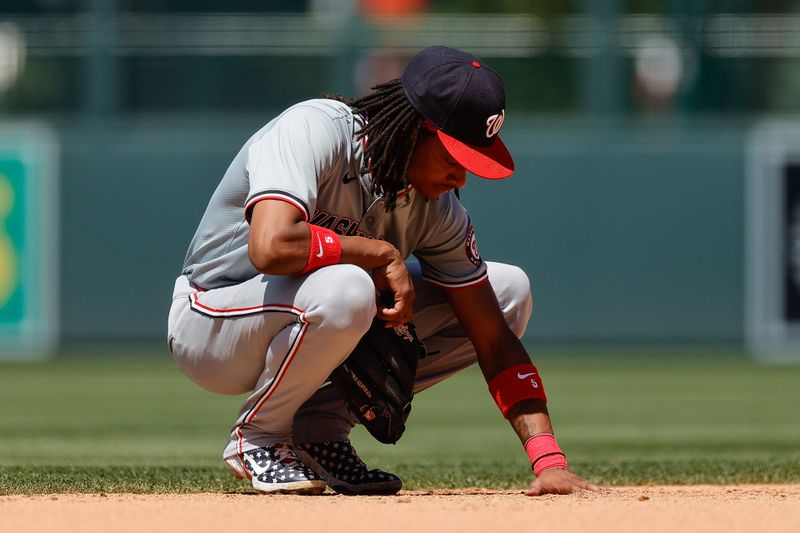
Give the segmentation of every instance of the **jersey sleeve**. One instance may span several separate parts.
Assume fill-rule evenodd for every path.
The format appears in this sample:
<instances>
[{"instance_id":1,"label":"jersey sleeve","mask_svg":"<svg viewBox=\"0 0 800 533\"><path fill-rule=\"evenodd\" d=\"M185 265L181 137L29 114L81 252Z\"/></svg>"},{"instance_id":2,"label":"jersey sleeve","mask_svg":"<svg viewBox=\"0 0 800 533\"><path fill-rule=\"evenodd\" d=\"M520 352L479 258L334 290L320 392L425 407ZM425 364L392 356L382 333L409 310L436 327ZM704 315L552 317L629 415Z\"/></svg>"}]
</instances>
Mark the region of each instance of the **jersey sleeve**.
<instances>
[{"instance_id":1,"label":"jersey sleeve","mask_svg":"<svg viewBox=\"0 0 800 533\"><path fill-rule=\"evenodd\" d=\"M288 110L277 118L273 126L263 136L252 143L248 149L247 168L249 179L249 192L244 206L245 218L249 223L255 203L267 199L283 201L296 207L301 213L305 221L309 221L315 211L319 183L336 158L340 156L347 142L343 133L334 123L330 116L321 110L312 106L298 105Z\"/></svg>"},{"instance_id":2,"label":"jersey sleeve","mask_svg":"<svg viewBox=\"0 0 800 533\"><path fill-rule=\"evenodd\" d=\"M445 194L436 202L437 206L430 215L425 233L413 253L420 263L422 270L422 277L433 284L452 289L463 288L483 283L487 278L487 268L479 253L475 235L468 213L452 193Z\"/></svg>"}]
</instances>

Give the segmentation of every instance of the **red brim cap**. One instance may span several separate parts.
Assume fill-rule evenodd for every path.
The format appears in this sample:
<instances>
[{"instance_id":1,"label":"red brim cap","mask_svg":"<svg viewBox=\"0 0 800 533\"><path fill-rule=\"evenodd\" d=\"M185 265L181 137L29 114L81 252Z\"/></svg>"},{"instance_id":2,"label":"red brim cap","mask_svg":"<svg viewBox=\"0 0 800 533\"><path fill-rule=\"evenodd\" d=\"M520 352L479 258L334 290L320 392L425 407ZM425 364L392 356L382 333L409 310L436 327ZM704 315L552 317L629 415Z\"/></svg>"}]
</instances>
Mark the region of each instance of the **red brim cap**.
<instances>
[{"instance_id":1,"label":"red brim cap","mask_svg":"<svg viewBox=\"0 0 800 533\"><path fill-rule=\"evenodd\" d=\"M502 179L511 175L514 171L514 163L510 153L499 137L495 137L494 142L488 147L468 145L448 135L440 130L437 130L437 134L447 151L455 160L469 171L477 176L488 179Z\"/></svg>"}]
</instances>

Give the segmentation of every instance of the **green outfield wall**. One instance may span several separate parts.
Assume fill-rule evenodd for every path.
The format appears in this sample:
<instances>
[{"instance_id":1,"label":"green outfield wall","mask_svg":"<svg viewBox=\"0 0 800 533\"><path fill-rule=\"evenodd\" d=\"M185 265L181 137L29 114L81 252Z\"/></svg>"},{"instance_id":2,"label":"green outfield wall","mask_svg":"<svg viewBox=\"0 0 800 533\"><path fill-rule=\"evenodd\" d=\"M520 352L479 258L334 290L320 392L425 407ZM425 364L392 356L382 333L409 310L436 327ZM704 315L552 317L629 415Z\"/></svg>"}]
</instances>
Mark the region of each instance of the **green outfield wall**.
<instances>
[{"instance_id":1,"label":"green outfield wall","mask_svg":"<svg viewBox=\"0 0 800 533\"><path fill-rule=\"evenodd\" d=\"M534 291L534 318L528 330L528 340L554 342L739 342L743 335L743 216L744 146L748 125L741 122L658 120L594 122L510 116L503 133L517 161L517 174L506 182L491 182L472 177L462 195L475 223L483 258L517 263L530 274ZM61 336L64 341L132 339L156 340L164 336L172 286L191 236L219 179L243 142L271 116L257 114L239 117L217 116L116 118L112 121L55 121L60 143Z\"/></svg>"}]
</instances>

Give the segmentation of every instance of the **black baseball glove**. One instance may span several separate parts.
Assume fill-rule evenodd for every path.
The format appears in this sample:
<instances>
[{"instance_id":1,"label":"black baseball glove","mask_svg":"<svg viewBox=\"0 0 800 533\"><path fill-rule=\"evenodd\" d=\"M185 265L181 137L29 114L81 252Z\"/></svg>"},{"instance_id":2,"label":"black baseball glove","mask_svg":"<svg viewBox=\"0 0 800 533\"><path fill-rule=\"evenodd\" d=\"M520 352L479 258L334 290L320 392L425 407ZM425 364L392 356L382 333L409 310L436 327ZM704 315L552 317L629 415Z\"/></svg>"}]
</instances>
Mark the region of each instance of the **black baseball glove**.
<instances>
[{"instance_id":1,"label":"black baseball glove","mask_svg":"<svg viewBox=\"0 0 800 533\"><path fill-rule=\"evenodd\" d=\"M330 380L346 401L350 409L373 436L382 443L393 444L399 440L405 430L405 423L410 413L418 360L426 355L425 346L416 336L413 323L386 329L384 321L376 318L371 327L345 361L332 372Z\"/></svg>"}]
</instances>

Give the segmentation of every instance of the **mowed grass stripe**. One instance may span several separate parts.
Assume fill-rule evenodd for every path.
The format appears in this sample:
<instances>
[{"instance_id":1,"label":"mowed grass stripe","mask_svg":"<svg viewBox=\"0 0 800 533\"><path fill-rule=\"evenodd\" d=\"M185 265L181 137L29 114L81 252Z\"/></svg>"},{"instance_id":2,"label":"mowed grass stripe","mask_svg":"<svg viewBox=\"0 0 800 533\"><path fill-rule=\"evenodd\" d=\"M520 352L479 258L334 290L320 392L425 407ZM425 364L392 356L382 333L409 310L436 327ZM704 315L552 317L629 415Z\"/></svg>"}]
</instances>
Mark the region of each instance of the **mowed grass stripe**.
<instances>
[{"instance_id":1,"label":"mowed grass stripe","mask_svg":"<svg viewBox=\"0 0 800 533\"><path fill-rule=\"evenodd\" d=\"M800 366L764 366L739 357L653 358L644 353L638 358L611 359L544 355L536 359L544 376L556 431L574 469L602 484L670 483L797 482L800 457ZM144 352L124 357L75 357L31 364L0 363L0 470L2 492L174 492L248 490L247 485L233 478L221 462L221 451L243 397L218 396L202 390L180 374L168 356ZM369 464L398 472L410 488L475 486L514 487L527 484L531 475L519 442L492 402L478 369L471 369L416 397L406 436L395 446L383 446L358 427L352 436L355 444Z\"/></svg>"},{"instance_id":2,"label":"mowed grass stripe","mask_svg":"<svg viewBox=\"0 0 800 533\"><path fill-rule=\"evenodd\" d=\"M248 481L235 479L225 467L190 467L182 466L140 467L126 466L104 467L79 466L65 467L26 466L22 467L0 467L0 495L76 493L188 493L207 492L230 493L254 493ZM800 483L800 461L779 459L771 461L663 461L628 461L621 463L573 463L572 468L589 480L608 487L619 486L663 484L678 485L701 484ZM434 464L407 463L382 465L400 475L404 482L404 488L414 490L477 487L500 489L523 489L531 482L530 475L516 463L502 462L477 464L473 462L459 463L438 463Z\"/></svg>"}]
</instances>

